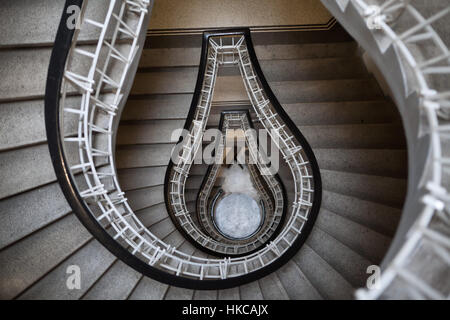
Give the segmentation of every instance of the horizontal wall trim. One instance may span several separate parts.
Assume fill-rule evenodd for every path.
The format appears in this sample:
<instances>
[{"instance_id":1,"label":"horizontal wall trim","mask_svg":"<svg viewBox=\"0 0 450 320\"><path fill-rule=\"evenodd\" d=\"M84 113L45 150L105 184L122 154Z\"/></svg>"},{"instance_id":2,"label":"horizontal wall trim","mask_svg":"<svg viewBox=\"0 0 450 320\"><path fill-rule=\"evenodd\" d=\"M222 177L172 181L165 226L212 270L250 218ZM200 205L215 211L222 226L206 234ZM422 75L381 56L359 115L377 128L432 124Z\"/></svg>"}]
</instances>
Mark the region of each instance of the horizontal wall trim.
<instances>
[{"instance_id":1,"label":"horizontal wall trim","mask_svg":"<svg viewBox=\"0 0 450 320\"><path fill-rule=\"evenodd\" d=\"M336 20L333 16L327 23L323 24L315 24L293 25L267 26L248 27L251 32L278 32L301 31L326 31L330 30L336 25ZM147 31L147 36L157 36L180 35L200 35L205 32L214 30L216 31L222 28L188 28L186 29L155 29ZM222 29L229 29L228 27Z\"/></svg>"}]
</instances>

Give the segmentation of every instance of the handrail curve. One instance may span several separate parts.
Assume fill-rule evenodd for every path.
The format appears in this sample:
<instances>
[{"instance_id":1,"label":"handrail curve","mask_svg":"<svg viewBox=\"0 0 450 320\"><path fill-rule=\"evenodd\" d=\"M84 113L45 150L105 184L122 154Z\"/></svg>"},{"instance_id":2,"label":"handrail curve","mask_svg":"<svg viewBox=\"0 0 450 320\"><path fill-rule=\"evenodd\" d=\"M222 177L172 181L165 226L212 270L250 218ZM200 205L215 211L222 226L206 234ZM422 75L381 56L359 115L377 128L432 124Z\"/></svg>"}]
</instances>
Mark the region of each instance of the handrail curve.
<instances>
[{"instance_id":1,"label":"handrail curve","mask_svg":"<svg viewBox=\"0 0 450 320\"><path fill-rule=\"evenodd\" d=\"M383 262L381 276L374 287L357 290L356 295L358 299L415 298L448 299L450 295L450 280L447 275L450 268L450 191L449 187L450 145L449 125L450 97L450 89L445 87L450 75L450 50L435 29L434 24L448 16L450 12L450 5L446 5L426 18L411 0L343 0L331 1L321 0L325 5L374 60L389 86L393 97L402 116L408 140L409 166L409 176L408 197L403 210L402 219L393 243ZM444 83L444 88L436 87L436 83ZM409 22L405 28L405 21Z\"/></svg>"}]
</instances>

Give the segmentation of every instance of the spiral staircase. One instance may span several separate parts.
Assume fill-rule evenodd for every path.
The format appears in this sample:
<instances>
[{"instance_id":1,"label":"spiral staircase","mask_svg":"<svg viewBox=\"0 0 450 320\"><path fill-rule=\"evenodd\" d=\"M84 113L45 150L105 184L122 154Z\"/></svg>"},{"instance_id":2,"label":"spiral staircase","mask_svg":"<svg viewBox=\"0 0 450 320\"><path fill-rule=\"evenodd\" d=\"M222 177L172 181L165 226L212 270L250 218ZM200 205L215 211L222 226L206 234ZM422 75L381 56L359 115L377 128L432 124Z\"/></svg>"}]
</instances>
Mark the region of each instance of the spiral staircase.
<instances>
[{"instance_id":1,"label":"spiral staircase","mask_svg":"<svg viewBox=\"0 0 450 320\"><path fill-rule=\"evenodd\" d=\"M387 0L379 7L377 1L322 1L350 35L339 28L281 42L276 37L256 37L253 44L247 31L222 32L222 36L245 36L246 47L238 41L232 43L242 61L239 68L226 68L216 74L213 82L206 81L207 42L179 37L174 41L154 40L154 44L144 36L153 3L144 0L68 1L3 1L1 13L0 296L2 299L354 299L356 289L365 287L370 265L381 265L382 275L375 289L357 289L358 299L410 298L447 299L450 293L448 252L448 40L438 36L448 34L443 23L449 10L444 0L421 6L420 1ZM196 203L208 167L171 164L172 149L178 140L171 137L174 129L191 128L193 139L199 123L202 128L218 126L223 113L245 109L256 128L271 125L287 141L279 180L285 189L288 210L270 241L262 241L262 246L237 255L217 251L214 240L201 236L201 207ZM68 290L66 282L68 266L79 266L81 271L81 289ZM80 29L67 29L71 4L82 8ZM211 114L204 120L192 116L205 97ZM29 19L33 14L47 19Z\"/></svg>"}]
</instances>

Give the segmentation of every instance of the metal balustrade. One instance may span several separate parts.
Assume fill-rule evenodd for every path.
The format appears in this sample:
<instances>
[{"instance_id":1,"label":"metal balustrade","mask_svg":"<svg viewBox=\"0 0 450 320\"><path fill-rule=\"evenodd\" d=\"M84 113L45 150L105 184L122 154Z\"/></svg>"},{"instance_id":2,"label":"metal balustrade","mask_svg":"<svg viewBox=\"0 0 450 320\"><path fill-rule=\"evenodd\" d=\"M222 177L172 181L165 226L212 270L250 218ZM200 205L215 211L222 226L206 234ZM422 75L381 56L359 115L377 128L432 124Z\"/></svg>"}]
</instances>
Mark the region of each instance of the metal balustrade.
<instances>
[{"instance_id":1,"label":"metal balustrade","mask_svg":"<svg viewBox=\"0 0 450 320\"><path fill-rule=\"evenodd\" d=\"M177 224L185 231L188 236L203 247L214 252L223 253L239 253L238 246L229 246L212 238L201 230L195 223L187 207L184 195L185 185L190 168L202 142L203 134L206 127L211 106L213 89L219 66L223 64L238 64L248 92L249 98L259 118L280 150L284 158L291 169L295 186L295 199L287 230L281 239L271 244L270 254L282 255L302 232L303 225L308 221L308 214L313 205L312 200L314 191L313 174L302 148L296 140L292 133L288 132L285 124L281 125L283 121L272 106L253 69L252 62L248 54L247 46L244 35L223 35L225 36L210 37L208 41L208 52L204 78L201 90L201 96L193 118L188 137L182 144L181 154L174 166L173 172L168 182L168 198L169 204L168 209L176 219ZM265 112L260 110L261 106L268 109L271 114L264 119ZM268 175L267 169L263 167L262 175Z\"/></svg>"},{"instance_id":2,"label":"metal balustrade","mask_svg":"<svg viewBox=\"0 0 450 320\"><path fill-rule=\"evenodd\" d=\"M185 253L164 242L146 228L131 209L117 179L114 150L118 124L123 107L131 86L129 79L135 72L145 36L145 32L153 2L145 0L109 0L106 14L103 21L95 21L85 17L89 1L67 0L65 10L72 4L81 5L80 29L68 30L64 22L64 15L59 29L51 62L46 95L46 124L53 164L63 191L71 206L82 222L96 238L117 256L137 270L160 281L181 286L194 288L226 288L251 281L268 273L287 261L298 250L309 232L303 229L310 215L312 224L320 206L320 179L315 161L316 175L316 193L314 209L304 203L295 207L289 221L275 239L255 252L239 257L205 258ZM203 80L193 120L169 184L172 205L180 222L197 240L202 245L216 251L227 246L206 236L193 225L185 205L184 186L193 160L202 143L202 137L209 114L219 65L242 63L241 52L246 45L245 38L251 36L244 30L231 37L232 45L222 42L231 38L229 34L211 38L205 57L205 66ZM302 201L304 185L313 188L313 174L306 159L293 176L301 182L297 187L297 205ZM86 45L78 41L79 35L92 26L99 30L98 43ZM75 120L77 124L77 134L68 136L63 135L65 124ZM276 127L279 136L295 150L302 148L291 137L285 138L285 132ZM69 96L77 97L79 105L75 105ZM275 212L279 211L281 202L277 199ZM246 61L246 70L250 70L251 61ZM269 186L277 188L276 183L272 181ZM306 199L312 201L312 191ZM297 158L285 151L284 155ZM281 196L278 189L276 196ZM313 158L312 151L308 157Z\"/></svg>"},{"instance_id":3,"label":"metal balustrade","mask_svg":"<svg viewBox=\"0 0 450 320\"><path fill-rule=\"evenodd\" d=\"M419 124L419 132L412 132L410 146L415 147L419 144L419 139L424 136L429 147L429 153L424 165L424 170L417 172L410 170L410 178L420 182L413 187L422 190L417 213L409 204L417 202L414 195L408 198L399 229L406 228L407 233L398 235L398 248L390 248L395 251L383 262L383 269L378 284L370 289L358 289L356 296L360 299L396 298L400 292L407 292L410 298L450 299L450 282L448 275L450 264L450 240L449 236L450 216L449 169L448 148L450 144L449 125L450 93L447 88L450 71L450 51L435 29L435 23L449 18L450 6L446 5L425 18L416 2L407 0L347 0L335 4L322 1L358 41L365 42L369 54L379 57L381 71L390 61L382 56L393 52L387 49L393 48L402 68L399 72L404 74L400 88L404 88L403 92L393 92L397 105L406 107L401 111L406 122L415 114L422 114ZM414 154L410 154L410 163L414 164ZM417 99L410 99L410 95L417 93ZM365 23L361 30L358 18ZM400 22L408 21L407 28ZM367 34L375 40L372 43Z\"/></svg>"},{"instance_id":4,"label":"metal balustrade","mask_svg":"<svg viewBox=\"0 0 450 320\"><path fill-rule=\"evenodd\" d=\"M80 29L68 30L63 20L60 26L50 67L46 96L46 121L50 149L57 176L66 197L83 224L110 250L131 266L145 274L163 282L193 288L225 288L252 281L290 258L289 251L301 245L300 239L306 237L320 205L320 178L317 165L307 143L299 141L296 127L288 124L270 91L263 83L252 47L247 42L250 36L246 31L223 32L207 38L211 40L205 59L205 71L196 109L186 142L175 167L170 186L171 202L181 223L202 244L216 250L221 246L194 228L185 204L184 187L191 163L202 142L202 136L209 114L219 65L238 65L250 100L259 120L275 142L291 171L295 187L295 201L282 230L274 240L256 252L240 257L213 259L187 254L169 245L150 232L133 213L118 182L114 159L115 136L121 111L129 91L128 77L132 78L142 46L153 1L147 0L105 0L107 10L103 22L86 18L88 0L67 0L65 9L72 4L81 5ZM421 114L419 138L426 137L430 153L422 171L414 173L423 192L420 210L405 239L393 256L386 259L378 286L370 290L360 289L357 293L358 299L382 299L390 289L398 287L408 290L411 296L444 299L450 298L450 284L447 279L431 283L427 281L434 270L420 259L425 255L445 271L449 270L450 259L449 250L450 197L448 186L450 169L449 142L450 93L447 88L436 88L435 83L450 74L450 51L432 25L449 16L450 5L426 19L410 0L338 0L323 2L344 26L360 26L354 18L364 21L364 27L351 34L360 42L371 41L378 44L378 49L369 48L369 54L382 56L392 53L387 48L393 47L402 67L402 85L390 89L405 89L394 93L396 101L408 106L402 115L407 126L410 114ZM98 31L98 43L86 45L78 41L80 34L91 27ZM76 117L77 131L75 135L64 136L65 124ZM413 22L406 30L399 27L397 22L407 18ZM418 200L410 197L404 208L408 208ZM68 97L77 97L79 105L70 104ZM420 48L426 46L428 54L420 54ZM417 100L409 99L412 93L417 93ZM391 62L387 59L380 63L384 67ZM414 144L418 144L418 135L415 131ZM414 268L419 262L423 268ZM405 210L404 216L412 215Z\"/></svg>"}]
</instances>

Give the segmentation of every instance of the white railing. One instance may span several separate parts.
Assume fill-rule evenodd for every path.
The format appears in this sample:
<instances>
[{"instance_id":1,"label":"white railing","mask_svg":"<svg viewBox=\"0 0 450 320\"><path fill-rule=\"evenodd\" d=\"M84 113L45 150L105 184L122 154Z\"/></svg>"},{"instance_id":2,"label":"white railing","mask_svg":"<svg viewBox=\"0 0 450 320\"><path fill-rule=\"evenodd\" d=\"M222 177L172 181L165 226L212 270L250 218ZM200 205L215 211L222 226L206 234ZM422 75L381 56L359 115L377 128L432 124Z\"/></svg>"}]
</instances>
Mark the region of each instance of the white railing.
<instances>
[{"instance_id":1,"label":"white railing","mask_svg":"<svg viewBox=\"0 0 450 320\"><path fill-rule=\"evenodd\" d=\"M285 125L281 125L282 121L276 112L259 83L248 54L244 36L210 37L204 82L202 86L202 95L197 107L196 113L191 126L190 131L181 148L181 155L174 165L173 174L169 180L169 201L173 214L178 220L181 227L197 242L206 248L219 253L239 252L238 246L228 245L223 242L217 241L206 234L195 224L187 207L184 195L185 185L190 168L201 145L210 110L214 85L218 70L220 65L239 65L246 87L252 87L254 91L248 91L249 98L260 120L264 120L264 114L268 117L267 123L262 121L266 129L273 130L269 134L278 147L283 146L284 148L281 152L286 162L292 170L295 187L295 198L292 223L299 227L294 227L295 233L285 234L285 242L291 244L300 233L307 218L309 211L312 206L313 186L313 176L309 171L309 164L302 153L302 148L295 139L293 135L289 134ZM264 167L261 175L272 175ZM255 97L264 100L264 104L255 100ZM268 114L260 112L261 105ZM283 251L275 250L277 254Z\"/></svg>"},{"instance_id":2,"label":"white railing","mask_svg":"<svg viewBox=\"0 0 450 320\"><path fill-rule=\"evenodd\" d=\"M448 276L450 264L450 194L449 189L450 157L450 126L448 121L450 113L450 92L448 87L441 88L443 84L449 85L450 65L450 51L435 29L436 23L449 18L450 6L443 1L441 9L425 18L416 6L417 2L406 0L350 0L339 2L337 7L335 3L322 2L332 10L339 10L343 13L334 12L338 19L342 16L342 23L350 27L354 22L348 15L358 12L366 27L375 39L382 43L384 48L394 47L403 68L406 92L393 92L406 101L408 92L417 92L419 97L417 105L406 104L404 114L419 112L423 115L420 123L421 131L429 137L430 154L424 172L412 173L417 174L425 195L420 199L424 209L415 217L415 221L402 241L393 258L383 262L385 266L377 285L370 289L361 289L356 292L359 299L396 298L401 291L403 297L417 298L450 299L450 280ZM358 30L352 33L356 39L367 41L367 39L358 39ZM415 213L406 211L403 216L410 216ZM380 64L391 62L380 58ZM413 145L418 143L417 137L409 137L416 141ZM410 209L407 202L404 210ZM377 53L368 51L372 55Z\"/></svg>"},{"instance_id":3,"label":"white railing","mask_svg":"<svg viewBox=\"0 0 450 320\"><path fill-rule=\"evenodd\" d=\"M136 64L140 36L145 33L146 21L152 2L145 0L110 0L106 4L108 9L102 22L85 18L89 1L84 1L80 17L82 27L75 32L64 74L61 92L60 108L62 116L61 123L64 132L64 124L76 118L77 134L61 138L66 161L70 164L70 174L75 182L79 193L95 218L112 237L132 254L148 264L170 274L199 280L210 279L224 279L242 276L270 265L286 252L300 235L308 217L312 204L313 195L311 191L313 179L307 160L301 155L301 148L279 123L276 113L261 110L269 107L270 102L262 105L254 96L264 97L264 92L249 91L255 110L267 128L274 130L273 136L280 137L282 154L291 167L296 185L296 200L291 214L282 231L271 243L254 253L238 258L210 259L187 254L169 245L148 230L131 209L118 182L114 160L115 132L127 90L127 79L132 66ZM218 56L219 49L224 50L220 57L220 63L240 63L246 85L251 88L259 84L253 78L254 73L250 62L246 56L244 37L240 36L239 41L230 46L224 45L221 38L212 42L208 54L208 62L201 97L189 135L190 147L183 149L170 190L184 196L183 188L190 166L189 157L195 154L200 146L209 113L219 61ZM97 28L100 33L96 44L81 44L77 39L87 26ZM187 212L183 196L171 200L176 206L178 216L183 217ZM224 52L233 48L232 60L227 62ZM75 146L76 152L71 152Z\"/></svg>"}]
</instances>

